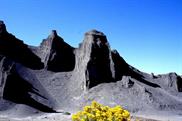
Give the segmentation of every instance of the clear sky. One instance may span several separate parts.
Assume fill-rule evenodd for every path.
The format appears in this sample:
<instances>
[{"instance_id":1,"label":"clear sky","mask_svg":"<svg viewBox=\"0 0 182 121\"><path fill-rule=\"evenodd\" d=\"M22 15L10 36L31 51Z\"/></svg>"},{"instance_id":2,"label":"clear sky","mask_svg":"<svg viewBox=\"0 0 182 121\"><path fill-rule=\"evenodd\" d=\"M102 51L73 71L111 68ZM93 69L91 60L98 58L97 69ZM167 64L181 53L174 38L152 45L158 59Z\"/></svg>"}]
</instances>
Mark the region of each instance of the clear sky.
<instances>
[{"instance_id":1,"label":"clear sky","mask_svg":"<svg viewBox=\"0 0 182 121\"><path fill-rule=\"evenodd\" d=\"M83 40L84 33L92 29L96 29L105 33L112 49L117 49L121 56L131 65L142 71L150 73L153 72L157 74L172 72L176 72L182 76L182 4L182 0L0 0L0 20L4 20L7 26L8 31L24 41L26 43L30 45L39 45L41 41L49 35L51 30L56 29L58 33L66 42L75 47Z\"/></svg>"}]
</instances>

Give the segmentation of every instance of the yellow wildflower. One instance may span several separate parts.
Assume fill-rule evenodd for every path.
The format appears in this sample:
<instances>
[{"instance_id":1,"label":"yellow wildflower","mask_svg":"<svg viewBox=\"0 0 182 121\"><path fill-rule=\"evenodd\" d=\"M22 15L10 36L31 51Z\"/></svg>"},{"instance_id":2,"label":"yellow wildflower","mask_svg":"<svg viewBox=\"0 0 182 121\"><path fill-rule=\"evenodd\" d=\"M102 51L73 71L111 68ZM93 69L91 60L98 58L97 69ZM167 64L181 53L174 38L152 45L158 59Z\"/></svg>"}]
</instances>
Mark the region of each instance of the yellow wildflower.
<instances>
[{"instance_id":1,"label":"yellow wildflower","mask_svg":"<svg viewBox=\"0 0 182 121\"><path fill-rule=\"evenodd\" d=\"M83 109L83 111L81 111L73 115L72 116L72 121L130 121L130 113L126 110L125 110L120 106L119 105L112 108L108 106L104 106L100 104L95 101L93 101L91 105L92 106L85 106Z\"/></svg>"}]
</instances>

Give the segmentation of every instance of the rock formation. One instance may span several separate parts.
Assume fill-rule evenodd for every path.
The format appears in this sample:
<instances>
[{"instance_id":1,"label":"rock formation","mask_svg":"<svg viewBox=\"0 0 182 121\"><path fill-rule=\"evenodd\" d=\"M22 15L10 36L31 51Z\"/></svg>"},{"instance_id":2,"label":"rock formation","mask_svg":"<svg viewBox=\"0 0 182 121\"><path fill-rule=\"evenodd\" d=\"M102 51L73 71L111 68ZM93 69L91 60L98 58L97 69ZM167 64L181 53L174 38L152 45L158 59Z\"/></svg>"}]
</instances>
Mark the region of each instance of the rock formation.
<instances>
[{"instance_id":1,"label":"rock formation","mask_svg":"<svg viewBox=\"0 0 182 121\"><path fill-rule=\"evenodd\" d=\"M75 65L75 61L74 48L69 45L66 43L64 41L61 37L58 36L56 31L54 29L47 39L44 39L37 51L42 61L47 69L48 70L56 72L62 72L71 71L73 70Z\"/></svg>"},{"instance_id":2,"label":"rock formation","mask_svg":"<svg viewBox=\"0 0 182 121\"><path fill-rule=\"evenodd\" d=\"M159 75L149 74L142 72L131 66L122 58L116 50L112 51L106 36L101 32L94 30L85 33L84 39L78 48L74 48L67 44L62 38L58 36L55 30L53 30L46 40L45 38L39 47L28 46L11 34L7 32L6 27L3 21L0 21L0 113L10 110L23 112L26 110L32 110L32 109L45 112L52 112L60 110L74 111L93 100L96 100L104 104L109 105L121 104L130 111L135 112L146 110L159 110L163 111L168 110L174 110L174 112L182 111L182 100L181 96L182 88L182 77L174 73Z\"/></svg>"},{"instance_id":3,"label":"rock formation","mask_svg":"<svg viewBox=\"0 0 182 121\"><path fill-rule=\"evenodd\" d=\"M93 30L86 33L85 34L84 40L83 42L77 50L76 48L76 58L77 56L75 72L77 72L76 75L79 75L84 74L83 81L87 81L85 83L87 88L90 88L95 86L101 83L108 82L112 82L115 78L114 68L114 64L112 58L111 50L108 42L106 36L102 33L95 30Z\"/></svg>"}]
</instances>

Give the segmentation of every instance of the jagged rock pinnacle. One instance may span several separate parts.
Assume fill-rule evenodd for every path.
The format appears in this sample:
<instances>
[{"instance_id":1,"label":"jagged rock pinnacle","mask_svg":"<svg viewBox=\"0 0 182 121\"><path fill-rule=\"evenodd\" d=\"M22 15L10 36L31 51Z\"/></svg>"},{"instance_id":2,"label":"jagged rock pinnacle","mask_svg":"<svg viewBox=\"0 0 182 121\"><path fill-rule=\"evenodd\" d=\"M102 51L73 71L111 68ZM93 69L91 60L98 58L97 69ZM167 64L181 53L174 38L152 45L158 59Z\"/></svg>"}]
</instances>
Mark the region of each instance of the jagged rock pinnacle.
<instances>
[{"instance_id":1,"label":"jagged rock pinnacle","mask_svg":"<svg viewBox=\"0 0 182 121\"><path fill-rule=\"evenodd\" d=\"M52 30L51 33L48 38L52 41L53 40L57 37L58 37L57 32L56 30Z\"/></svg>"},{"instance_id":2,"label":"jagged rock pinnacle","mask_svg":"<svg viewBox=\"0 0 182 121\"><path fill-rule=\"evenodd\" d=\"M52 31L51 35L55 37L57 37L57 31L56 30L52 30Z\"/></svg>"},{"instance_id":3,"label":"jagged rock pinnacle","mask_svg":"<svg viewBox=\"0 0 182 121\"><path fill-rule=\"evenodd\" d=\"M1 19L0 21L0 34L3 33L7 32L6 29L6 27L3 21Z\"/></svg>"},{"instance_id":4,"label":"jagged rock pinnacle","mask_svg":"<svg viewBox=\"0 0 182 121\"><path fill-rule=\"evenodd\" d=\"M49 38L43 40L40 46L40 57L45 66L46 69L51 71L58 72L64 72L73 70L75 65L75 56L73 52L74 48L69 45L65 42L64 42L63 38L62 38L58 35L57 34L56 30L52 30L51 34L47 37Z\"/></svg>"}]
</instances>

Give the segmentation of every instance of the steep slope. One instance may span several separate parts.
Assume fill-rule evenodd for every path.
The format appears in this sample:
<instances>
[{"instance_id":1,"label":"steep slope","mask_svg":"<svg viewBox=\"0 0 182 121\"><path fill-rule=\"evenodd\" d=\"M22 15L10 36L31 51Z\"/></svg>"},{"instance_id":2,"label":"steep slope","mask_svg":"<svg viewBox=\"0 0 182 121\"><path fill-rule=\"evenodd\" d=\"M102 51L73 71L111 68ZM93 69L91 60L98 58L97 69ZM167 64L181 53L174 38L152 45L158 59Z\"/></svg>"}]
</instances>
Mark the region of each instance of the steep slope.
<instances>
[{"instance_id":1,"label":"steep slope","mask_svg":"<svg viewBox=\"0 0 182 121\"><path fill-rule=\"evenodd\" d=\"M34 74L30 74L32 73L27 69L21 65L14 62L10 59L6 57L1 56L0 59L0 70L1 68L0 75L0 105L2 102L2 105L0 107L2 106L4 107L0 109L0 111L4 111L8 109L8 108L12 109L8 106L10 105L19 104L24 104L34 108L37 110L39 110L45 112L55 112L52 108L57 104L42 86L39 81ZM3 104L4 100L8 100L9 101L9 105L7 105ZM25 109L26 110L29 108ZM22 111L24 110L23 108Z\"/></svg>"},{"instance_id":2,"label":"steep slope","mask_svg":"<svg viewBox=\"0 0 182 121\"><path fill-rule=\"evenodd\" d=\"M54 105L54 102L51 102L52 100L48 94L47 94L45 89L43 88L39 82L34 76L30 74L28 70L27 69L26 72L21 73L17 73L20 72L22 67L18 67L19 70L17 70L17 67L13 67L7 77L3 95L3 99L5 99L13 102L19 104L24 104L39 110L45 112L56 112L52 109ZM23 73L26 73L25 77L23 79ZM28 75L31 75L31 81L28 77ZM30 80L26 80L26 78L28 79ZM25 70L24 68L23 71L25 71ZM20 74L22 75L20 76L19 74Z\"/></svg>"},{"instance_id":3,"label":"steep slope","mask_svg":"<svg viewBox=\"0 0 182 121\"><path fill-rule=\"evenodd\" d=\"M15 61L15 62L20 63L27 67L34 69L40 69L44 67L44 66L39 57L32 53L32 52L28 47L27 45L23 43L24 42L18 39L14 36L11 34L7 32L5 24L4 25L3 21L0 21L0 55L2 55L10 58Z\"/></svg>"}]
</instances>

